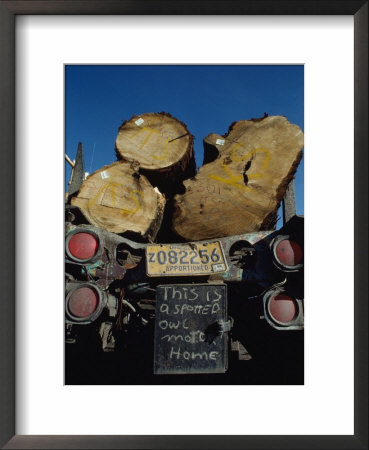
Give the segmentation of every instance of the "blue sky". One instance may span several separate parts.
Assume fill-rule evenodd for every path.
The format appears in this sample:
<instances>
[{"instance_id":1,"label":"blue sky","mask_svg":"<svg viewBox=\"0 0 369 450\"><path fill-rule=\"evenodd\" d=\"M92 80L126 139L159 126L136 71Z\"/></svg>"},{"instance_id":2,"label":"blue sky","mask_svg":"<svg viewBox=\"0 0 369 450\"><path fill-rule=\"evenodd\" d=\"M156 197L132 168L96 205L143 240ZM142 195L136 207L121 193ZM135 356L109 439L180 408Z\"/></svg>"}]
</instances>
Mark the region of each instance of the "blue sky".
<instances>
[{"instance_id":1,"label":"blue sky","mask_svg":"<svg viewBox=\"0 0 369 450\"><path fill-rule=\"evenodd\" d=\"M91 173L116 160L114 146L119 127L124 120L143 113L164 111L184 122L195 137L195 154L197 166L201 166L203 158L203 138L212 132L219 134L226 133L230 124L235 121L260 117L266 112L270 115L285 115L288 120L304 129L304 69L301 65L107 65L66 65L65 70L65 151L70 158L74 160L79 140L84 145L85 171ZM297 213L304 214L303 190L304 182L303 159L298 169L295 182ZM66 163L66 183L70 175L70 166Z\"/></svg>"}]
</instances>

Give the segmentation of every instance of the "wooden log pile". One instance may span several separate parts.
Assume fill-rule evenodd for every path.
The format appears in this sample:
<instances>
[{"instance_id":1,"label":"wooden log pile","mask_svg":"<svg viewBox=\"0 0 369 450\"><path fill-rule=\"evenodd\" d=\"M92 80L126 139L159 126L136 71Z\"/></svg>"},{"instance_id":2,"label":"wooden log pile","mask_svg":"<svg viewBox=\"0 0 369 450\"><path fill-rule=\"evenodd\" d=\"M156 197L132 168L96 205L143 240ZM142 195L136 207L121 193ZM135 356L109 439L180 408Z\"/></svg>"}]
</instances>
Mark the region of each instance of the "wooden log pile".
<instances>
[{"instance_id":1,"label":"wooden log pile","mask_svg":"<svg viewBox=\"0 0 369 450\"><path fill-rule=\"evenodd\" d=\"M135 232L150 241L164 242L173 241L194 241L264 230L271 230L275 225L277 211L288 185L293 178L302 156L303 134L299 127L292 124L283 116L274 116L236 122L231 125L227 134L223 136L211 133L204 140L204 161L197 173L194 156L193 139L185 124L166 113L150 113L132 117L119 128L115 144L118 161L97 171L85 180L76 196L70 202L81 209L92 225L120 234Z\"/></svg>"}]
</instances>

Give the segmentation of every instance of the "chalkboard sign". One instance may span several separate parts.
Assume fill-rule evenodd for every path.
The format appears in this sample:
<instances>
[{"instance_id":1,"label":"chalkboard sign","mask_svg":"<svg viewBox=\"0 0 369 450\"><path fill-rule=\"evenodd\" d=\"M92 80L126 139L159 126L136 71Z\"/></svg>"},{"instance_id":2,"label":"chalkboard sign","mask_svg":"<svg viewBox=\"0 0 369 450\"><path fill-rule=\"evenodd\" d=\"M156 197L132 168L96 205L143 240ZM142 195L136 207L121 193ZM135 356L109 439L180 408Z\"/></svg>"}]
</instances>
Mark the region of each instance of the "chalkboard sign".
<instances>
[{"instance_id":1,"label":"chalkboard sign","mask_svg":"<svg viewBox=\"0 0 369 450\"><path fill-rule=\"evenodd\" d=\"M227 334L226 330L227 311L226 286L221 284L181 284L171 285L159 285L156 290L155 354L154 361L154 374L177 374L224 373L227 368Z\"/></svg>"}]
</instances>

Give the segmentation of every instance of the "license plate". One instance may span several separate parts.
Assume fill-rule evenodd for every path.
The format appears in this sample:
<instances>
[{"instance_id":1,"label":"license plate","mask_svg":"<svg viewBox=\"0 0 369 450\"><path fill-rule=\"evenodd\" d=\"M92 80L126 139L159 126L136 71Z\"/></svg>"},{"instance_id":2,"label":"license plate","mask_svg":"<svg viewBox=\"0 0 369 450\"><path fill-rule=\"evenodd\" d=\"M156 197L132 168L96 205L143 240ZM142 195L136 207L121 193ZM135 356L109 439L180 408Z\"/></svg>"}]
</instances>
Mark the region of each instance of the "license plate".
<instances>
[{"instance_id":1,"label":"license plate","mask_svg":"<svg viewBox=\"0 0 369 450\"><path fill-rule=\"evenodd\" d=\"M146 246L146 271L148 276L182 276L205 275L219 273L227 271L227 265L221 244L218 240L211 242L202 242L179 244L155 244Z\"/></svg>"}]
</instances>

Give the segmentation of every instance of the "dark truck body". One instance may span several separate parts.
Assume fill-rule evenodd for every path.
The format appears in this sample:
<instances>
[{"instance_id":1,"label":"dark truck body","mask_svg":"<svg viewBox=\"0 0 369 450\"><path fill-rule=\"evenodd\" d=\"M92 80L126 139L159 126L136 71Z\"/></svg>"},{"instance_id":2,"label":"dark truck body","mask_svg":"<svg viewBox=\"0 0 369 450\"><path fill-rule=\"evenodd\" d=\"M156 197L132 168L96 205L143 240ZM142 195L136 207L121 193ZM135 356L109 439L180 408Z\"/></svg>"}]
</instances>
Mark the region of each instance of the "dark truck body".
<instances>
[{"instance_id":1,"label":"dark truck body","mask_svg":"<svg viewBox=\"0 0 369 450\"><path fill-rule=\"evenodd\" d=\"M284 202L284 224L281 229L218 238L200 242L161 244L139 242L89 225L79 208L66 204L66 232L65 258L66 300L65 304L66 384L303 384L304 273L303 266L304 242L304 218L295 214L293 183L288 190ZM70 185L70 196L77 192L82 180L82 146L79 145L76 160L80 165L74 168Z\"/></svg>"}]
</instances>

